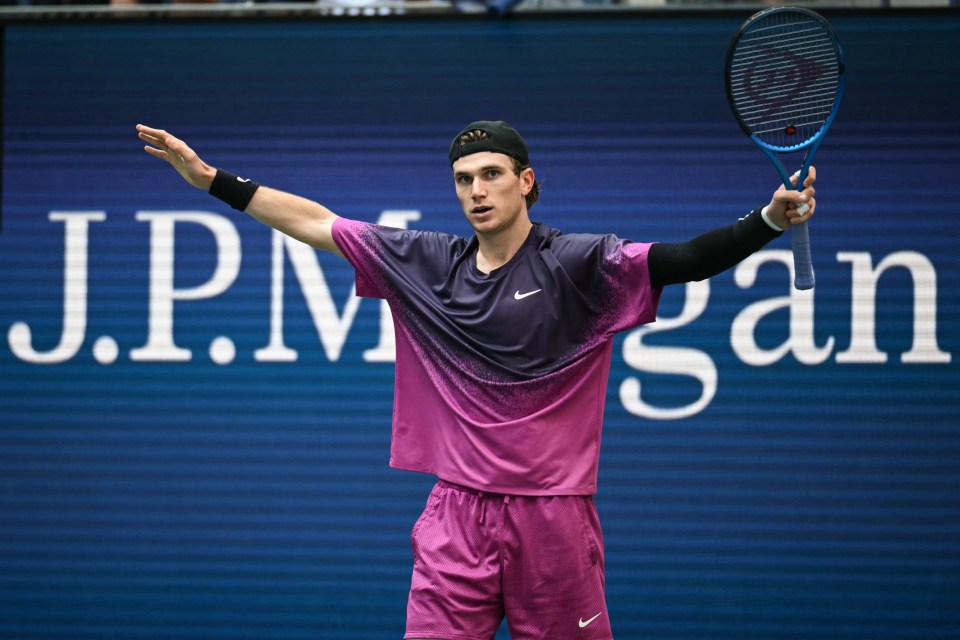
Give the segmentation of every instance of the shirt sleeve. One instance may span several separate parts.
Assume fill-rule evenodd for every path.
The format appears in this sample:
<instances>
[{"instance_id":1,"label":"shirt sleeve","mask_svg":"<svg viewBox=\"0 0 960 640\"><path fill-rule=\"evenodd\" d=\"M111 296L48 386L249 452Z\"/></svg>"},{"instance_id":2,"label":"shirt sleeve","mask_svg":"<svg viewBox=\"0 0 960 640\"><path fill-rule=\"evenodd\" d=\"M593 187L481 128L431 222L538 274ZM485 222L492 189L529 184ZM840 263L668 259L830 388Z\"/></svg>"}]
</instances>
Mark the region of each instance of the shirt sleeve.
<instances>
[{"instance_id":1,"label":"shirt sleeve","mask_svg":"<svg viewBox=\"0 0 960 640\"><path fill-rule=\"evenodd\" d=\"M576 285L597 321L597 328L605 334L611 334L655 321L661 290L651 284L648 260L652 244L634 242L622 239L614 235L574 235L560 237L555 245L555 251L566 272Z\"/></svg>"},{"instance_id":2,"label":"shirt sleeve","mask_svg":"<svg viewBox=\"0 0 960 640\"><path fill-rule=\"evenodd\" d=\"M391 300L392 295L400 291L410 292L419 291L426 296L431 283L441 282L446 278L453 263L458 259L463 248L463 241L458 237L441 233L397 228L339 218L333 224L333 238L338 247L356 271L356 291L358 296Z\"/></svg>"},{"instance_id":3,"label":"shirt sleeve","mask_svg":"<svg viewBox=\"0 0 960 640\"><path fill-rule=\"evenodd\" d=\"M605 245L604 260L601 276L605 281L603 286L608 292L604 305L611 316L608 331L614 333L655 321L662 289L653 285L650 278L649 259L652 244L627 241L612 236L607 238Z\"/></svg>"},{"instance_id":4,"label":"shirt sleeve","mask_svg":"<svg viewBox=\"0 0 960 640\"><path fill-rule=\"evenodd\" d=\"M378 250L381 241L377 238L375 225L343 218L339 218L334 221L332 229L334 241L347 260L355 268L356 294L360 297L385 298L385 279L382 272L383 261Z\"/></svg>"}]
</instances>

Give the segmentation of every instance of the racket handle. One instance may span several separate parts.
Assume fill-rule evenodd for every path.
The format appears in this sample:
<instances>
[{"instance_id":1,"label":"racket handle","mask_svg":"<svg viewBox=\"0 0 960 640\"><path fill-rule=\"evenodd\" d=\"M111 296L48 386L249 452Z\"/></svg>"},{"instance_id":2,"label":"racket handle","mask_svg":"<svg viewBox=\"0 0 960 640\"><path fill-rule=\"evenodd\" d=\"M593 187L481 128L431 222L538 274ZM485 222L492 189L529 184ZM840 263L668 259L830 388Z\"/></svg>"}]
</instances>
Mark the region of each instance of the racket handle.
<instances>
[{"instance_id":1,"label":"racket handle","mask_svg":"<svg viewBox=\"0 0 960 640\"><path fill-rule=\"evenodd\" d=\"M809 234L807 223L804 222L791 227L791 233L795 272L794 287L799 290L806 290L814 288L815 282L811 256Z\"/></svg>"}]
</instances>

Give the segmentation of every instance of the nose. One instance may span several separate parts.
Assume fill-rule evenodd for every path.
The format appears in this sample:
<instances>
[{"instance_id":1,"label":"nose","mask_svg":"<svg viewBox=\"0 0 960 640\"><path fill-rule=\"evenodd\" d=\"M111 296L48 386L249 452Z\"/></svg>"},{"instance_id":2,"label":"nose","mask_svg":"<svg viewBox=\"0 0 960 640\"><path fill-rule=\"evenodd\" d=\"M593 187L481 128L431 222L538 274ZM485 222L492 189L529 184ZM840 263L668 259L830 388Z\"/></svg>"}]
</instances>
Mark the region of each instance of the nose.
<instances>
[{"instance_id":1,"label":"nose","mask_svg":"<svg viewBox=\"0 0 960 640\"><path fill-rule=\"evenodd\" d=\"M471 189L471 194L474 199L482 197L486 194L484 183L480 177L475 177L472 182Z\"/></svg>"}]
</instances>

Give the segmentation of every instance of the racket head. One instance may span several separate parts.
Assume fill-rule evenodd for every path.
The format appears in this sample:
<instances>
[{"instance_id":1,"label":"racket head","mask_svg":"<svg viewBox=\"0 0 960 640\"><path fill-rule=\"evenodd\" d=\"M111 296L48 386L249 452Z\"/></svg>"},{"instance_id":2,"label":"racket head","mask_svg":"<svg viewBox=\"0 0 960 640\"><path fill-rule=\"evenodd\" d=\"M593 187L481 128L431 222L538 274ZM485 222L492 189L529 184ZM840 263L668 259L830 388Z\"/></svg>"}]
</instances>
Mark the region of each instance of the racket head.
<instances>
[{"instance_id":1,"label":"racket head","mask_svg":"<svg viewBox=\"0 0 960 640\"><path fill-rule=\"evenodd\" d=\"M775 7L758 12L745 21L731 41L727 51L725 76L728 101L739 126L761 147L777 153L797 151L813 145L823 136L835 117L842 97L844 80L844 61L842 47L831 25L816 12L800 7Z\"/></svg>"}]
</instances>

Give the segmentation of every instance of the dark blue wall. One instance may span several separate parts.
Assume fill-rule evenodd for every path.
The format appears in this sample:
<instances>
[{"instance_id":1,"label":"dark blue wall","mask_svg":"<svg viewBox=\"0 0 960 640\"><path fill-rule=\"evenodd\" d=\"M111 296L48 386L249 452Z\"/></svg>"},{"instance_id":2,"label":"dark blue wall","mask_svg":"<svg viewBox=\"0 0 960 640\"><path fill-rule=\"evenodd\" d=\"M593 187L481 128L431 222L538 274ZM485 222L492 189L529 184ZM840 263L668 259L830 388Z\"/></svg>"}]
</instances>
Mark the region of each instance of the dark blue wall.
<instances>
[{"instance_id":1,"label":"dark blue wall","mask_svg":"<svg viewBox=\"0 0 960 640\"><path fill-rule=\"evenodd\" d=\"M342 215L426 228L464 232L444 154L451 135L471 119L507 118L525 134L544 190L532 216L569 231L613 232L637 240L678 240L731 221L770 197L777 174L734 124L725 101L722 76L726 41L746 15L672 15L439 19L6 25L4 58L3 221L0 245L0 636L6 638L400 638L411 562L408 536L432 479L387 468L393 370L379 301L349 302L353 273L336 259L274 244L270 231L182 183L166 166L143 153L133 130L137 122L163 127L188 140L212 164L321 201ZM956 245L960 131L957 86L960 15L944 14L832 15L847 51L848 89L839 117L819 153L818 210L812 229L818 285L812 294L792 294L783 238L749 264L701 284L667 290L656 331L619 337L611 373L598 500L607 538L609 603L619 639L942 639L960 637L960 374L960 273Z\"/></svg>"}]
</instances>

